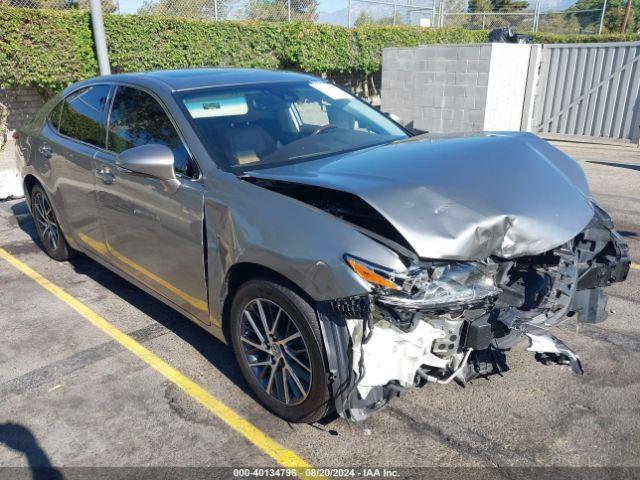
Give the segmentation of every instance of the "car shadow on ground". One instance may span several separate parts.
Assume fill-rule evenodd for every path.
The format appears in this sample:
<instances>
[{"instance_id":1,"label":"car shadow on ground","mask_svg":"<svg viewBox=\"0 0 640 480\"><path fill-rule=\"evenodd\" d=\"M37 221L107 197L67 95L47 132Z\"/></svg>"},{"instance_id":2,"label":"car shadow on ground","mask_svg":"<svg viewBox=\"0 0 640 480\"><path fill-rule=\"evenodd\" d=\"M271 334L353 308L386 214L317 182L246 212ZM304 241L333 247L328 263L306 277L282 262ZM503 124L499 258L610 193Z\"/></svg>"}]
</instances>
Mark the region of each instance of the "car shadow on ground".
<instances>
[{"instance_id":1,"label":"car shadow on ground","mask_svg":"<svg viewBox=\"0 0 640 480\"><path fill-rule=\"evenodd\" d=\"M187 318L155 298L83 254L78 254L67 262L72 265L76 273L87 276L166 328L197 349L202 356L231 381L249 395L254 396L244 381L235 359L232 349L214 337ZM26 233L40 246L32 217L28 215L28 210L25 202L19 202L11 207L20 228Z\"/></svg>"},{"instance_id":2,"label":"car shadow on ground","mask_svg":"<svg viewBox=\"0 0 640 480\"><path fill-rule=\"evenodd\" d=\"M52 465L49 458L38 442L32 431L22 425L10 422L0 423L0 445L4 445L8 448L24 455L31 472L31 478L35 480L61 480L64 478L61 472Z\"/></svg>"}]
</instances>

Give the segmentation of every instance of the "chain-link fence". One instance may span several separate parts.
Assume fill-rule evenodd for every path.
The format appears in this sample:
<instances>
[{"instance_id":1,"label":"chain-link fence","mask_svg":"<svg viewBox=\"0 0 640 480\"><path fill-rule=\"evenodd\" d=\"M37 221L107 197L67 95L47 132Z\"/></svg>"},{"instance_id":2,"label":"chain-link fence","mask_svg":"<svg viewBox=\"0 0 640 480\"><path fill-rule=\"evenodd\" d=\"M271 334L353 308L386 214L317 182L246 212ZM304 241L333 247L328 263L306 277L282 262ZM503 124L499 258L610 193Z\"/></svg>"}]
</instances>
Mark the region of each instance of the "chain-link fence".
<instances>
[{"instance_id":1,"label":"chain-link fence","mask_svg":"<svg viewBox=\"0 0 640 480\"><path fill-rule=\"evenodd\" d=\"M347 14L348 16L346 25L351 26L358 26L370 24L389 25L417 25L425 27L435 26L434 5L432 1L428 0L400 0L396 2L391 2L388 0L347 0Z\"/></svg>"},{"instance_id":2,"label":"chain-link fence","mask_svg":"<svg viewBox=\"0 0 640 480\"><path fill-rule=\"evenodd\" d=\"M550 11L545 9L541 1L536 0L521 10L503 12L497 11L469 11L467 0L101 0L105 13L139 14L220 20L300 21L334 24L351 27L370 24L389 25L413 25L427 27L455 27L488 30L500 27L511 27L521 32L538 31L558 33L598 33L602 32L603 9L576 10L574 6L561 11ZM72 9L89 9L89 0L0 0L0 5L6 5L29 8Z\"/></svg>"},{"instance_id":3,"label":"chain-link fence","mask_svg":"<svg viewBox=\"0 0 640 480\"><path fill-rule=\"evenodd\" d=\"M76 10L89 10L89 0L0 0L0 5L6 6L37 9ZM101 0L102 8L105 13L119 13L118 0Z\"/></svg>"}]
</instances>

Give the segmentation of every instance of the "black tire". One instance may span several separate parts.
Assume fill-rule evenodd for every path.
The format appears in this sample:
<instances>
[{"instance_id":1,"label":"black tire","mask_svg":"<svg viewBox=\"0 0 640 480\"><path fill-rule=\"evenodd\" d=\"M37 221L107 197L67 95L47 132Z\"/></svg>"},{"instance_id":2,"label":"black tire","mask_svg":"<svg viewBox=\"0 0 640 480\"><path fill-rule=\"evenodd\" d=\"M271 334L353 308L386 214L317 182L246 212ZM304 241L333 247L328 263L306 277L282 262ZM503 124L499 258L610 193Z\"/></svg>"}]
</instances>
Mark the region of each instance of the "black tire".
<instances>
[{"instance_id":1,"label":"black tire","mask_svg":"<svg viewBox=\"0 0 640 480\"><path fill-rule=\"evenodd\" d=\"M42 249L53 259L59 261L64 261L68 259L72 256L73 251L68 245L65 239L52 206L52 203L44 190L40 185L36 184L31 191L31 212L36 225L36 229Z\"/></svg>"},{"instance_id":2,"label":"black tire","mask_svg":"<svg viewBox=\"0 0 640 480\"><path fill-rule=\"evenodd\" d=\"M324 351L320 329L315 311L310 304L289 288L276 282L265 280L251 280L240 287L234 298L230 314L230 337L236 358L245 379L259 400L266 408L287 421L301 423L310 423L320 420L329 413L331 405L328 375L324 359ZM282 309L279 320L273 321L277 326L271 341L275 343L284 342L275 353L266 353L245 342L255 330L250 329L244 312L256 312L250 308L257 307L257 303L261 304L264 311ZM276 364L261 367L249 366L250 361L260 362L259 356ZM290 343L298 341L295 358L291 357ZM257 321L261 316L255 315L259 330L266 337L262 323ZM302 335L287 343L286 338L296 337L297 333L290 335L296 329ZM277 398L283 391L292 393L279 396L287 398ZM270 394L266 389L273 383L273 387ZM307 379L309 383L306 395L304 393ZM277 370L279 364L283 373L279 374ZM297 375L290 375L295 368ZM273 349L264 343L268 351ZM260 342L256 336L255 343ZM302 345L307 349L305 354ZM297 388L302 383L302 388Z\"/></svg>"}]
</instances>

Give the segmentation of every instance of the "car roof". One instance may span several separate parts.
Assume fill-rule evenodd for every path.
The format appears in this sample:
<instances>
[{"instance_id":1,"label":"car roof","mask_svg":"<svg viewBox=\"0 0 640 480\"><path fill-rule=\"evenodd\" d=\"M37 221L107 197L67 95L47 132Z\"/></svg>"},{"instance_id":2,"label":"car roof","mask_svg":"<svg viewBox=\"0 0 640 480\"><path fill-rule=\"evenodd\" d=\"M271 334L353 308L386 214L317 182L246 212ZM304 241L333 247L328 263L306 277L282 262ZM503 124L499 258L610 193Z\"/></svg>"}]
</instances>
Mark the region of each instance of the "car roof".
<instances>
[{"instance_id":1,"label":"car roof","mask_svg":"<svg viewBox=\"0 0 640 480\"><path fill-rule=\"evenodd\" d=\"M151 83L156 84L161 83L172 91L187 90L213 86L234 85L260 83L286 82L318 80L318 78L306 74L284 71L243 68L198 68L194 69L160 70L153 71L121 74L93 78L89 82L93 83L100 80L129 82L143 85Z\"/></svg>"}]
</instances>

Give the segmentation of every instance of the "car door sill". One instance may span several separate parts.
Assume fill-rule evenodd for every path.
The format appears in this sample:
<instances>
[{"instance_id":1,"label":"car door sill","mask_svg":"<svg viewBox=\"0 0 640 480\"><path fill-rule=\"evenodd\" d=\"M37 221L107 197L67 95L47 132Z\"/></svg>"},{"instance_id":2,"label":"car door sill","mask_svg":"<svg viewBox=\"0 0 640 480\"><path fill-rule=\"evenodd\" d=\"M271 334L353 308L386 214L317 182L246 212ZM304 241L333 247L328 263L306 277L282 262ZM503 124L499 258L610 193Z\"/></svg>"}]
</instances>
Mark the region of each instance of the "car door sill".
<instances>
[{"instance_id":1,"label":"car door sill","mask_svg":"<svg viewBox=\"0 0 640 480\"><path fill-rule=\"evenodd\" d=\"M159 293L136 279L126 272L97 255L93 252L86 248L82 248L82 252L90 258L120 277L149 294L182 315L208 332L209 332L219 340L226 344L227 343L222 330L221 326L216 323L206 324L199 320L199 319Z\"/></svg>"}]
</instances>

